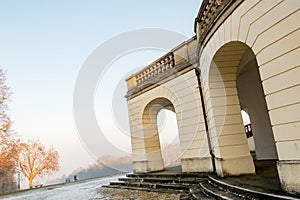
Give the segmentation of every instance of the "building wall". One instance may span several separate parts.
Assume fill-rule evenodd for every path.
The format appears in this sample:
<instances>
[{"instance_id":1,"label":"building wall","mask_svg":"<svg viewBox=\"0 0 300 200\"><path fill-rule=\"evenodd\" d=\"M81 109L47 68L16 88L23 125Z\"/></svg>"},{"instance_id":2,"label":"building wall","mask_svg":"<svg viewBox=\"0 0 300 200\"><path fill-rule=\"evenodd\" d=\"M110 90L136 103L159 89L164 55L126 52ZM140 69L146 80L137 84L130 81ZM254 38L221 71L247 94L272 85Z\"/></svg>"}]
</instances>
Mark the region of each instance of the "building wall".
<instances>
[{"instance_id":1,"label":"building wall","mask_svg":"<svg viewBox=\"0 0 300 200\"><path fill-rule=\"evenodd\" d=\"M300 41L300 10L300 1L290 0L245 0L225 21L203 47L200 56L200 66L205 88L209 90L211 86L209 83L212 58L216 55L217 51L226 44L233 41L239 41L249 47L255 54L257 61L267 105L275 140L279 160L278 165L278 172L283 188L289 191L300 191L300 107L300 69L299 65ZM239 60L235 60L238 64Z\"/></svg>"}]
</instances>

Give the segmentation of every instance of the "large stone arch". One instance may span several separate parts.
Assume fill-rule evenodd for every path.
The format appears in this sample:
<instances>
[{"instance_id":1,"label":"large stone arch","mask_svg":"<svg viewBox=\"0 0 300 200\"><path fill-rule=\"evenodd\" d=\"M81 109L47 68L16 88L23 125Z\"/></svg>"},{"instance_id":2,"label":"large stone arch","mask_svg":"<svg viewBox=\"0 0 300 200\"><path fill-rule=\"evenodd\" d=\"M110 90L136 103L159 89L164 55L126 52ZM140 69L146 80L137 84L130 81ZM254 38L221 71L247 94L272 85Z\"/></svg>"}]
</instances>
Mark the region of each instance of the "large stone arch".
<instances>
[{"instance_id":1,"label":"large stone arch","mask_svg":"<svg viewBox=\"0 0 300 200\"><path fill-rule=\"evenodd\" d=\"M272 130L260 77L258 71L257 62L252 50L248 46L241 42L230 42L221 47L213 57L209 70L207 89L205 93L206 101L206 105L208 116L208 120L210 127L210 134L216 160L216 165L217 173L222 176L231 175L237 175L250 173L254 173L254 165L251 157L241 116L241 109L247 109L250 114L250 118L253 123L252 124L256 149L256 158L260 160L265 159L277 159L277 154Z\"/></svg>"},{"instance_id":2,"label":"large stone arch","mask_svg":"<svg viewBox=\"0 0 300 200\"><path fill-rule=\"evenodd\" d=\"M210 65L207 86L208 90L204 93L206 101L206 106L211 139L216 162L216 167L217 173L221 176L225 176L247 174L251 174L255 173L255 169L248 145L240 112L241 110L237 89L237 73L241 59L247 50L247 47L241 43L237 42L232 42L224 45L214 56Z\"/></svg>"},{"instance_id":3,"label":"large stone arch","mask_svg":"<svg viewBox=\"0 0 300 200\"><path fill-rule=\"evenodd\" d=\"M159 139L157 133L157 126L156 117L158 112L163 108L165 108L174 111L176 114L177 122L178 126L181 118L181 107L177 98L173 91L166 87L161 86L155 88L132 99L128 101L129 118L131 133L131 137L133 160L133 164L134 172L141 173L155 171L160 171L164 169L160 148L160 144Z\"/></svg>"},{"instance_id":4,"label":"large stone arch","mask_svg":"<svg viewBox=\"0 0 300 200\"><path fill-rule=\"evenodd\" d=\"M194 70L191 70L149 90L144 91L140 94L132 98L128 99L128 107L130 120L131 138L133 158L134 172L147 172L163 170L163 165L160 153L159 141L156 132L156 116L159 110L163 108L169 109L175 112L177 120L181 153L181 166L183 172L210 172L213 170L208 145L204 122L203 114L198 87L197 77Z\"/></svg>"},{"instance_id":5,"label":"large stone arch","mask_svg":"<svg viewBox=\"0 0 300 200\"><path fill-rule=\"evenodd\" d=\"M283 188L290 191L300 191L300 139L299 135L300 129L300 102L299 95L293 95L300 92L299 82L300 72L300 65L298 56L300 55L300 1L284 0L269 1L267 0L245 0L220 24L216 23L215 32L199 44L200 53L199 54L201 74L206 98L210 97L212 92L209 88L211 64L214 57L223 46L233 42L239 42L250 48L255 56L263 89L274 136L279 161L277 165L279 175ZM234 57L239 64L238 52ZM208 101L206 106L210 107L210 101ZM248 173L254 171L249 168ZM238 100L233 98L232 101ZM209 116L214 116L214 113Z\"/></svg>"}]
</instances>

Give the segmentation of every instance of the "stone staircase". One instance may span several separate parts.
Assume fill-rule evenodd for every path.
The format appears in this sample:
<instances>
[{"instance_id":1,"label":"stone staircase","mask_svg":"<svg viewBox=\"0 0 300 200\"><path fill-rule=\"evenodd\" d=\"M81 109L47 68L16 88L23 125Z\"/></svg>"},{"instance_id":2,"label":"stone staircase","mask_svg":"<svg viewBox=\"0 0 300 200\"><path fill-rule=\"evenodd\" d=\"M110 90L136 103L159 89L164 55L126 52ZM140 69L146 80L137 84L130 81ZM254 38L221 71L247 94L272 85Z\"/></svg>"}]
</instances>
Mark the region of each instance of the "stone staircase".
<instances>
[{"instance_id":1,"label":"stone staircase","mask_svg":"<svg viewBox=\"0 0 300 200\"><path fill-rule=\"evenodd\" d=\"M265 193L243 188L226 183L221 181L217 179L211 174L204 174L196 173L192 174L176 173L163 173L156 173L134 174L127 174L125 178L121 178L116 182L112 182L107 186L102 187L116 188L145 191L158 192L175 193L180 194L180 200L207 199L218 199L225 200L234 199L232 200L247 199L297 199L292 197L272 194Z\"/></svg>"},{"instance_id":2,"label":"stone staircase","mask_svg":"<svg viewBox=\"0 0 300 200\"><path fill-rule=\"evenodd\" d=\"M116 182L111 182L110 185L103 187L115 188L130 189L143 191L160 192L171 193L175 193L180 194L182 200L187 199L194 199L190 190L192 188L197 188L198 183L207 179L207 175L201 174L185 174L163 173L146 173L144 174L127 174L125 178L121 178ZM204 193L200 193L197 195L203 199L212 199L207 197Z\"/></svg>"}]
</instances>

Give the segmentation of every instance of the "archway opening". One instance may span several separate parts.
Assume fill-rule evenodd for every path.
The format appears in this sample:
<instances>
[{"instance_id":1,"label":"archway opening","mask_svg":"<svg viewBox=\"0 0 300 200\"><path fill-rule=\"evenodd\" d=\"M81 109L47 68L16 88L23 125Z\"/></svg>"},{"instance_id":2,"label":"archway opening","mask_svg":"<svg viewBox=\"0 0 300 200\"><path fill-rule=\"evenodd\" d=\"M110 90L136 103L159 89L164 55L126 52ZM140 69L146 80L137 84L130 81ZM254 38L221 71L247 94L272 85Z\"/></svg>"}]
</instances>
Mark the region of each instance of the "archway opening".
<instances>
[{"instance_id":1,"label":"archway opening","mask_svg":"<svg viewBox=\"0 0 300 200\"><path fill-rule=\"evenodd\" d=\"M166 166L172 165L176 163L180 160L180 151L177 147L179 147L178 126L178 121L176 117L176 112L174 106L171 101L165 98L157 98L148 103L144 110L143 115L143 133L147 162L148 171L160 171L164 170ZM172 149L176 147L176 153ZM170 126L172 127L170 130ZM170 155L172 152L172 156Z\"/></svg>"},{"instance_id":2,"label":"archway opening","mask_svg":"<svg viewBox=\"0 0 300 200\"><path fill-rule=\"evenodd\" d=\"M164 167L167 167L180 164L180 154L181 154L179 138L177 122L176 118L176 114L172 111L167 109L161 109L158 113L157 118L158 128L159 140L160 140L162 156L164 164Z\"/></svg>"},{"instance_id":3,"label":"archway opening","mask_svg":"<svg viewBox=\"0 0 300 200\"><path fill-rule=\"evenodd\" d=\"M245 130L246 134L248 130L248 136L254 135L253 136L255 147L255 154L252 154L255 160L274 160L278 159L272 128L268 112L267 106L259 72L257 63L256 58L252 50L248 46L239 64L237 74L237 80L236 80L238 96L241 110L247 110L251 124Z\"/></svg>"},{"instance_id":4,"label":"archway opening","mask_svg":"<svg viewBox=\"0 0 300 200\"><path fill-rule=\"evenodd\" d=\"M239 42L230 42L221 47L214 56L211 65L209 73L209 84L208 117L210 125L212 141L217 165L217 173L222 176L231 175L251 174L255 172L255 169L253 160L277 160L277 154L271 125L257 63L256 58L252 50L246 44ZM241 112L243 110L249 114L249 129L253 135L253 145L251 146L247 137L245 124L244 124Z\"/></svg>"}]
</instances>

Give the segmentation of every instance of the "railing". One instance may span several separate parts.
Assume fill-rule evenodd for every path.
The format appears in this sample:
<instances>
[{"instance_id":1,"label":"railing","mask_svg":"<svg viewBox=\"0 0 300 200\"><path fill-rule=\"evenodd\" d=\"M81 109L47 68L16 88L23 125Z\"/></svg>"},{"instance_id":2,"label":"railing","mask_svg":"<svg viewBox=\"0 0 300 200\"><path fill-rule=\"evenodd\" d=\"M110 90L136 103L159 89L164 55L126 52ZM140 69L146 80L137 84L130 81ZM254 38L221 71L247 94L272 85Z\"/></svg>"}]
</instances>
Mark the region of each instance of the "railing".
<instances>
[{"instance_id":1,"label":"railing","mask_svg":"<svg viewBox=\"0 0 300 200\"><path fill-rule=\"evenodd\" d=\"M207 37L214 32L213 27L217 28L218 26L224 22L224 21L234 9L238 7L240 3L244 1L245 0L203 0L201 7L195 20L194 26L194 30L196 34L197 32L198 41L200 44L204 43L206 37ZM221 20L218 22L219 18Z\"/></svg>"},{"instance_id":2,"label":"railing","mask_svg":"<svg viewBox=\"0 0 300 200\"><path fill-rule=\"evenodd\" d=\"M248 124L244 126L245 132L247 136L247 138L254 136L253 135L251 124Z\"/></svg>"},{"instance_id":3,"label":"railing","mask_svg":"<svg viewBox=\"0 0 300 200\"><path fill-rule=\"evenodd\" d=\"M141 92L146 91L144 89L152 87L152 88L158 86L157 82L161 84L166 81L167 81L171 78L174 78L193 69L194 69L194 64L198 63L197 54L196 50L193 50L197 40L196 36L195 36L184 42L172 49L167 53L162 56L150 64L146 66L140 70L136 72L126 79L128 91L125 97L128 99L133 97L137 94Z\"/></svg>"},{"instance_id":4,"label":"railing","mask_svg":"<svg viewBox=\"0 0 300 200\"><path fill-rule=\"evenodd\" d=\"M198 22L200 26L200 32L201 34L206 31L205 30L211 23L214 18L214 17L218 12L221 7L222 4L224 4L224 0L204 0L202 4L198 14L195 21L196 23Z\"/></svg>"},{"instance_id":5,"label":"railing","mask_svg":"<svg viewBox=\"0 0 300 200\"><path fill-rule=\"evenodd\" d=\"M136 74L137 84L138 85L140 85L149 80L153 78L154 78L160 74L165 72L170 69L175 65L174 56L175 55L171 52L156 62L151 64L144 68Z\"/></svg>"},{"instance_id":6,"label":"railing","mask_svg":"<svg viewBox=\"0 0 300 200\"><path fill-rule=\"evenodd\" d=\"M137 86L139 86L151 81L153 79L157 78L157 77L173 68L175 65L174 52L170 52L165 55L149 65L145 67L131 76L127 79L126 79L128 87L128 91L129 90Z\"/></svg>"}]
</instances>

